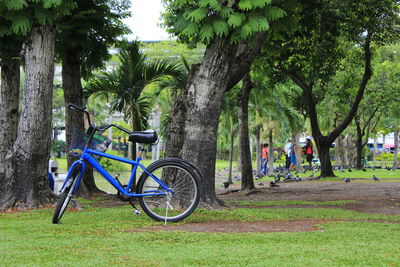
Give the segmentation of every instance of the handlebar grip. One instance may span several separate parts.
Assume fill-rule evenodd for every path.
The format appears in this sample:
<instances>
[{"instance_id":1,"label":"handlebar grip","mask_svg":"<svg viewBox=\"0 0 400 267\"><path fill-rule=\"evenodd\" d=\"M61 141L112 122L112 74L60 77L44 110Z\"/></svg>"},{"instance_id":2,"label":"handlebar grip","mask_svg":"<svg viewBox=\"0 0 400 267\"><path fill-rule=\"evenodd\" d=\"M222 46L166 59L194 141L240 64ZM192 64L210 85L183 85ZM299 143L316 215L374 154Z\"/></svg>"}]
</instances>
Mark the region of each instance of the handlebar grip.
<instances>
[{"instance_id":1,"label":"handlebar grip","mask_svg":"<svg viewBox=\"0 0 400 267\"><path fill-rule=\"evenodd\" d=\"M85 111L86 107L81 107L71 103L69 103L68 106L68 108L72 108L80 111Z\"/></svg>"}]
</instances>

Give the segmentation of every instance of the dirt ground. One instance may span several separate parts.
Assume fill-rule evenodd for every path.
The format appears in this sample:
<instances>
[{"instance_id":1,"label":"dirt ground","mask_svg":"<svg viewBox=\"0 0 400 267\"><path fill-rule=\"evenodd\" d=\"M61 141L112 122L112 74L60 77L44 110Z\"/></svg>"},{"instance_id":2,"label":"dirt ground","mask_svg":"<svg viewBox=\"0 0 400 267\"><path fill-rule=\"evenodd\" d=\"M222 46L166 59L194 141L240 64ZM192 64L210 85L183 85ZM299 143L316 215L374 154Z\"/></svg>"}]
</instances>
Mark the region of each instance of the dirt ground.
<instances>
[{"instance_id":1,"label":"dirt ground","mask_svg":"<svg viewBox=\"0 0 400 267\"><path fill-rule=\"evenodd\" d=\"M321 181L308 181L279 183L279 187L270 188L268 183L261 185L256 180L255 183L257 188L250 192L239 192L240 185L232 185L227 189L217 188L217 195L219 199L226 201L230 200L261 201L277 201L288 200L311 201L325 201L354 200L354 203L342 205L331 205L327 206L309 205L264 206L254 205L248 205L249 208L269 209L284 208L336 208L353 210L358 212L373 213L400 216L400 179L383 182L365 182L354 180L350 183ZM216 221L197 223L186 223L181 225L171 224L142 229L132 229L132 231L175 231L198 232L220 232L224 233L237 232L288 232L321 231L318 227L318 224L334 221L332 220L293 220L289 221L248 222L232 221ZM371 221L370 222L380 223L383 221ZM112 203L108 203L107 206L112 206Z\"/></svg>"}]
</instances>

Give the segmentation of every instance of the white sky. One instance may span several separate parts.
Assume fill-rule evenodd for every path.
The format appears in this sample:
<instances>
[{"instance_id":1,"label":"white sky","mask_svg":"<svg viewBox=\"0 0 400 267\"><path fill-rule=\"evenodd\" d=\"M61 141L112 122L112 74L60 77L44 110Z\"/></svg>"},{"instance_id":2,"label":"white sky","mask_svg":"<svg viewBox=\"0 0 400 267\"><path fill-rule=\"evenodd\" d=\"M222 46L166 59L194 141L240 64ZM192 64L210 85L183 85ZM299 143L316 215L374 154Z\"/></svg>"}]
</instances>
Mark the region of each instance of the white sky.
<instances>
[{"instance_id":1,"label":"white sky","mask_svg":"<svg viewBox=\"0 0 400 267\"><path fill-rule=\"evenodd\" d=\"M168 40L169 38L165 30L159 27L158 24L161 23L160 16L162 10L163 12L163 8L161 0L131 0L131 9L132 15L129 19L125 19L124 23L128 25L133 33L133 34L128 36L129 40L137 39L141 41Z\"/></svg>"}]
</instances>

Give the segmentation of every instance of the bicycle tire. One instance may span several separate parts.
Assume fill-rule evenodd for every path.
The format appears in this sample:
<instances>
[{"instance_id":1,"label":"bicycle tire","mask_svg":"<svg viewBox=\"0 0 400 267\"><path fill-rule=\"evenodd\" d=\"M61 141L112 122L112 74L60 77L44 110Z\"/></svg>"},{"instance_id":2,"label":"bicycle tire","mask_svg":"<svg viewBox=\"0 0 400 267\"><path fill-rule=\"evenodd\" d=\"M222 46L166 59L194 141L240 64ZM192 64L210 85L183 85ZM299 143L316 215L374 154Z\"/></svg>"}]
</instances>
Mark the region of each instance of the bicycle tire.
<instances>
[{"instance_id":1,"label":"bicycle tire","mask_svg":"<svg viewBox=\"0 0 400 267\"><path fill-rule=\"evenodd\" d=\"M179 159L162 159L155 162L148 167L147 171L164 182L167 186L173 190L172 194L153 196L147 196L139 197L139 202L143 210L148 216L157 221L172 222L177 222L187 217L196 209L200 199L199 183L196 171L183 161ZM143 172L138 181L138 193L142 194L154 190L158 190L161 192L167 192L154 179L145 172Z\"/></svg>"},{"instance_id":2,"label":"bicycle tire","mask_svg":"<svg viewBox=\"0 0 400 267\"><path fill-rule=\"evenodd\" d=\"M54 224L58 224L66 209L69 203L72 198L73 191L75 187L79 173L80 167L78 164L73 171L70 178L67 177L68 180L69 178L71 182L68 183L61 194L57 204L56 207L53 217L52 222Z\"/></svg>"}]
</instances>

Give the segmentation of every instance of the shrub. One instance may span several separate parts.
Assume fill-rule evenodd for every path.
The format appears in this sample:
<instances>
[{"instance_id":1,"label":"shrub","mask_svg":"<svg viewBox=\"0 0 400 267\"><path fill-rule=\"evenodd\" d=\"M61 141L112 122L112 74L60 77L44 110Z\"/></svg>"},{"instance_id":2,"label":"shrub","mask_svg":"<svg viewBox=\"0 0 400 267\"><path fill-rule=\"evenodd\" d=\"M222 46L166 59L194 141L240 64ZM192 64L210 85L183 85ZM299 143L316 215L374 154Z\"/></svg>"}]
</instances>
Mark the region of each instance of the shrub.
<instances>
[{"instance_id":1,"label":"shrub","mask_svg":"<svg viewBox=\"0 0 400 267\"><path fill-rule=\"evenodd\" d=\"M131 165L130 164L122 163L123 162L113 160L103 157L101 160L101 165L108 171L130 171L131 167ZM117 151L110 150L106 153L116 156L120 156L119 155Z\"/></svg>"}]
</instances>

